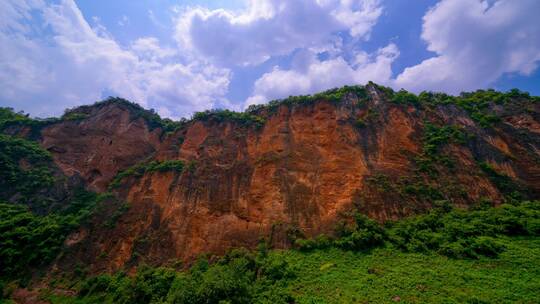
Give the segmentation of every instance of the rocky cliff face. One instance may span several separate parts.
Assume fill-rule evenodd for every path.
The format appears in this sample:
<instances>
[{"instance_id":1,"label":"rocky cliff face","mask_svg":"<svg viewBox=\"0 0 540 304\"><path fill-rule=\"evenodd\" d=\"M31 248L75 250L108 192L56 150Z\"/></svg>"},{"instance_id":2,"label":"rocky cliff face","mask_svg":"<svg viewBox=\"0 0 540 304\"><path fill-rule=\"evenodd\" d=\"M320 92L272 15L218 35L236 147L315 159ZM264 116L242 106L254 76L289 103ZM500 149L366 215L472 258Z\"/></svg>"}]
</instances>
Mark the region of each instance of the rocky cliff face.
<instances>
[{"instance_id":1,"label":"rocky cliff face","mask_svg":"<svg viewBox=\"0 0 540 304\"><path fill-rule=\"evenodd\" d=\"M67 176L80 175L87 183L88 187L92 190L101 192L106 190L108 184L120 169L124 169L153 155L160 143L159 135L163 132L159 129L152 130L143 118L134 118L130 107L120 103L109 103L99 107L84 107L71 113L77 119L68 119L44 128L41 133L42 140L41 145L52 153L55 162Z\"/></svg>"},{"instance_id":2,"label":"rocky cliff face","mask_svg":"<svg viewBox=\"0 0 540 304\"><path fill-rule=\"evenodd\" d=\"M134 116L132 108L113 103L84 109L76 119L53 124L43 129L41 144L52 153L55 161L65 174L81 176L92 190L105 191L118 172L140 162L182 160L185 170L146 170L134 175L126 175L113 190L114 194L129 203L130 208L122 214L110 209L96 215L92 224L80 229L69 241L69 252L57 263L64 266L80 259L91 264L94 271L111 270L134 266L139 263L162 264L178 259L188 261L202 253L222 253L232 247L254 247L262 237L277 247L287 247L295 237L332 233L338 221L345 219L353 211L359 211L381 221L392 220L425 210L438 201L447 201L459 207L469 207L482 201L497 204L504 200L540 197L540 103L520 95L509 96L504 103L488 102L479 109L452 102L432 102L441 96L431 96L431 103L408 100L409 95L390 92L374 84L358 90L346 91L338 100L324 96L293 102L284 102L254 109L251 113L236 116L207 113L183 124L173 132L165 132L159 128L152 129L144 118ZM102 225L103 220L115 216L115 225Z\"/></svg>"}]
</instances>

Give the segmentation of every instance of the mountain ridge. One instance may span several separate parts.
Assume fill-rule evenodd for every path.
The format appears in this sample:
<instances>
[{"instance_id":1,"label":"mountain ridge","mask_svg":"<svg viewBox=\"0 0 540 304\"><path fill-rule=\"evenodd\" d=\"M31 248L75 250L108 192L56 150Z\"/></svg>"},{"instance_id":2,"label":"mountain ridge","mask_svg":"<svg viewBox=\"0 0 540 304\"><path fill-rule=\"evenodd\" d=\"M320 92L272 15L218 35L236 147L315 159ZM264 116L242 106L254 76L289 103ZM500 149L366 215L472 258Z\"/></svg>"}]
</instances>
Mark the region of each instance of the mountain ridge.
<instances>
[{"instance_id":1,"label":"mountain ridge","mask_svg":"<svg viewBox=\"0 0 540 304\"><path fill-rule=\"evenodd\" d=\"M432 207L434 201L443 200L465 209L486 200L495 205L505 201L539 197L540 189L540 114L538 98L515 90L510 92L480 91L454 96L426 92L418 96L404 91L396 91L371 83L365 86L344 87L309 96L299 96L252 107L241 113L224 110L197 112L191 120L176 122L161 119L155 113L114 98L97 104L68 110L62 118L39 127L39 144L50 152L55 163L66 176L80 178L88 189L100 192L109 191L130 206L120 213L112 209L96 216L73 235L65 245L68 252L57 261L57 267L68 269L77 263L90 265L93 272L112 271L145 263L162 266L172 259L188 261L205 252L221 254L234 247L255 247L261 238L267 239L272 247L283 248L293 247L295 238L333 233L338 222L346 219L351 211L358 211L382 222L424 212ZM24 124L3 126L12 134L29 135L29 127ZM114 225L102 225L104 218L114 218ZM101 252L108 252L107 258L100 257ZM120 179L116 178L120 172L127 172Z\"/></svg>"}]
</instances>

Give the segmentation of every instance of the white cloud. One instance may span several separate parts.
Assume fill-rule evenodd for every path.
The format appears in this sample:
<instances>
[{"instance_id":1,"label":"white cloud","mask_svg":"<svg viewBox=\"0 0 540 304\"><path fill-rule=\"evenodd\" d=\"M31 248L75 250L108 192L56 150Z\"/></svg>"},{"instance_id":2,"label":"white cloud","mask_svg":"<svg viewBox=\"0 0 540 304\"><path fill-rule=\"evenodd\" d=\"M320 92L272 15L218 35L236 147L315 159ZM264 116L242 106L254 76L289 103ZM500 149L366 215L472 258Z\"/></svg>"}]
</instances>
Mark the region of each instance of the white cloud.
<instances>
[{"instance_id":1,"label":"white cloud","mask_svg":"<svg viewBox=\"0 0 540 304\"><path fill-rule=\"evenodd\" d=\"M406 69L396 77L392 75L392 66L400 52L393 42L371 53L362 50L362 43L368 39L383 10L380 0L249 0L244 10L207 9L200 7L174 7L174 28L169 28L158 20L153 11L148 11L148 22L163 31L170 30L176 45L165 47L156 37L142 37L121 45L96 16L89 25L73 0L58 0L53 4L39 0L0 0L0 103L40 115L58 114L65 108L101 99L105 95L119 95L173 117L188 115L193 111L217 107L240 108L226 98L231 80L235 74L239 77L232 92L250 89L249 75L261 68L252 68L272 57L277 65L254 81L251 95L244 103L249 104L300 94L308 94L348 84L364 83L371 80L399 89L444 91L452 93L488 86L507 73L531 74L540 60L540 21L536 15L540 8L540 0L442 0L424 15L422 37L434 56ZM118 24L126 26L130 18L122 15Z\"/></svg>"},{"instance_id":2,"label":"white cloud","mask_svg":"<svg viewBox=\"0 0 540 304\"><path fill-rule=\"evenodd\" d=\"M181 48L187 48L198 54L211 59L223 65L253 65L263 62L272 56L287 55L299 48L330 48L336 41L336 32L346 32L355 39L368 39L372 27L381 14L382 10L378 0L299 0L295 1L283 0L250 0L247 9L241 12L235 12L221 9L215 10L210 10L203 8L186 8L179 16L176 27L176 38Z\"/></svg>"},{"instance_id":3,"label":"white cloud","mask_svg":"<svg viewBox=\"0 0 540 304\"><path fill-rule=\"evenodd\" d=\"M12 30L26 33L31 29L28 25L20 23L19 20L22 18L30 18L30 14L32 9L38 9L43 7L44 5L43 1L39 0L23 0L19 1L0 1L0 28L6 30Z\"/></svg>"},{"instance_id":4,"label":"white cloud","mask_svg":"<svg viewBox=\"0 0 540 304\"><path fill-rule=\"evenodd\" d=\"M277 67L272 71L265 74L255 82L254 89L254 93L246 102L246 106L265 102L272 99L282 98L291 95L309 94L325 90L329 88L352 84L365 83L371 80L383 84L388 84L391 80L392 73L391 66L392 62L399 56L399 52L395 44L390 44L380 49L374 54L358 53L353 64L350 64L340 56L335 58L323 61L317 59L314 54L308 54L302 53L299 59L300 63L293 62L293 69L289 70L283 70Z\"/></svg>"},{"instance_id":5,"label":"white cloud","mask_svg":"<svg viewBox=\"0 0 540 304\"><path fill-rule=\"evenodd\" d=\"M538 16L540 9L540 0L502 0L498 1L442 0L424 16L422 37L427 43L429 50L438 54L414 66L407 68L396 79L395 86L415 91L426 90L444 91L454 93L488 86L506 73L518 73L527 75L535 70L540 60L540 20Z\"/></svg>"},{"instance_id":6,"label":"white cloud","mask_svg":"<svg viewBox=\"0 0 540 304\"><path fill-rule=\"evenodd\" d=\"M393 43L372 55L358 49L345 57L340 54L345 49L340 47L330 59L324 61L316 59L313 53L310 58L301 52L299 58L294 60L290 71L276 67L270 72L265 74L255 82L253 95L247 99L246 105L265 102L271 99L282 98L291 95L312 93L326 89L347 84L364 83L370 80L394 87L395 89L404 88L417 92L424 90L442 91L454 93L490 86L505 73L517 73L528 75L536 69L540 60L540 20L536 16L540 9L540 1L532 0L507 0L491 1L469 0L442 0L424 15L422 37L427 43L428 50L435 52L435 56L405 70L395 78L392 75L391 65L400 52ZM366 28L365 33L371 31Z\"/></svg>"},{"instance_id":7,"label":"white cloud","mask_svg":"<svg viewBox=\"0 0 540 304\"><path fill-rule=\"evenodd\" d=\"M133 42L131 46L131 50L136 53L139 57L143 58L154 59L158 59L170 57L176 55L177 51L174 49L160 46L158 39L154 37L145 37L137 39Z\"/></svg>"},{"instance_id":8,"label":"white cloud","mask_svg":"<svg viewBox=\"0 0 540 304\"><path fill-rule=\"evenodd\" d=\"M147 106L161 107L166 106L171 116L187 115L194 111L212 107L215 101L221 100L227 91L231 72L196 61L183 64L169 58L177 53L172 49L161 47L157 39L150 37L142 38L135 41L127 48L121 47L99 22L93 29L86 21L73 0L64 0L57 4L45 4L35 1L22 1L9 0L2 2L2 13L6 18L0 25L0 100L3 104L28 111L36 115L46 115L57 114L66 107L99 100L104 92L110 92ZM44 23L38 25L30 12L39 13ZM29 28L29 23L35 27Z\"/></svg>"}]
</instances>

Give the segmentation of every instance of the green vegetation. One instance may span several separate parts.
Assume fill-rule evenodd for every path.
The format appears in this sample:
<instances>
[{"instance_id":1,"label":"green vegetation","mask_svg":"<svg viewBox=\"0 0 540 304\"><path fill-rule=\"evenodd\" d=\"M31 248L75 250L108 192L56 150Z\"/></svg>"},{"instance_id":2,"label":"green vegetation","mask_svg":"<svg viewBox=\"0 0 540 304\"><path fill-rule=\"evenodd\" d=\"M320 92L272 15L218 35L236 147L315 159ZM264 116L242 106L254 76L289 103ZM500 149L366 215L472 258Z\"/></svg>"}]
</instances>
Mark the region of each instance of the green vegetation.
<instances>
[{"instance_id":1,"label":"green vegetation","mask_svg":"<svg viewBox=\"0 0 540 304\"><path fill-rule=\"evenodd\" d=\"M110 196L106 194L97 195L74 186L68 189L63 177L56 172L50 153L39 146L37 142L24 138L0 133L0 285L13 286L24 285L35 272L55 259L61 251L65 239L69 233L76 229L88 219L97 204ZM43 122L31 119L20 113L15 113L9 109L0 109L0 122L2 129L13 126L34 128L42 126Z\"/></svg>"},{"instance_id":2,"label":"green vegetation","mask_svg":"<svg viewBox=\"0 0 540 304\"><path fill-rule=\"evenodd\" d=\"M395 222L386 223L386 229L382 229L373 221L359 214L354 214L355 222L353 226L339 229L336 238L321 237L307 240L296 240L296 244L302 250L310 250L320 248L334 247L359 251L383 246L386 242L404 251L419 252L434 252L454 258L470 258L477 259L482 256L495 257L505 249L497 239L503 236L540 236L540 202L525 202L518 206L510 205L504 205L499 208L490 208L483 210L451 210L448 203L441 203L441 207L434 209L426 214Z\"/></svg>"},{"instance_id":3,"label":"green vegetation","mask_svg":"<svg viewBox=\"0 0 540 304\"><path fill-rule=\"evenodd\" d=\"M339 224L336 230L337 238L332 238L322 235L314 239L297 239L294 244L301 250L305 251L309 250L327 248L332 246L346 250L361 251L369 250L375 247L383 246L387 235L384 229L374 221L360 214L356 213L354 216L354 225L348 225L344 222Z\"/></svg>"},{"instance_id":4,"label":"green vegetation","mask_svg":"<svg viewBox=\"0 0 540 304\"><path fill-rule=\"evenodd\" d=\"M456 126L445 126L439 127L432 124L427 121L424 126L423 150L426 155L430 157L436 157L440 150L445 144L451 143L464 144L466 141L466 136L463 130L462 130Z\"/></svg>"},{"instance_id":5,"label":"green vegetation","mask_svg":"<svg viewBox=\"0 0 540 304\"><path fill-rule=\"evenodd\" d=\"M526 198L524 194L525 190L523 186L514 181L511 177L497 171L493 166L486 162L482 162L478 164L482 171L487 175L490 180L497 188L501 193L505 195L506 200L513 202L522 200Z\"/></svg>"},{"instance_id":6,"label":"green vegetation","mask_svg":"<svg viewBox=\"0 0 540 304\"><path fill-rule=\"evenodd\" d=\"M364 128L369 124L367 123L372 122L375 120L379 117L379 113L378 112L373 110L374 109L368 109L367 113L362 117L358 118L355 122L354 126L360 129Z\"/></svg>"},{"instance_id":7,"label":"green vegetation","mask_svg":"<svg viewBox=\"0 0 540 304\"><path fill-rule=\"evenodd\" d=\"M261 249L256 255L243 250L233 250L214 264L210 265L207 259L201 258L193 265L189 271L179 272L171 268L152 268L143 266L139 268L135 276L131 277L122 272L112 275L104 274L84 280L79 286L79 299L71 299L63 297L49 296L53 303L187 303L191 304L208 303L290 303L292 298L286 289L286 283L294 277L293 271L285 260L275 255L269 255L266 249Z\"/></svg>"},{"instance_id":8,"label":"green vegetation","mask_svg":"<svg viewBox=\"0 0 540 304\"><path fill-rule=\"evenodd\" d=\"M111 229L115 227L118 220L118 219L130 209L130 205L126 202L122 202L109 218L105 220L103 225L107 228Z\"/></svg>"},{"instance_id":9,"label":"green vegetation","mask_svg":"<svg viewBox=\"0 0 540 304\"><path fill-rule=\"evenodd\" d=\"M36 118L37 119L30 118L28 114L21 112L16 113L12 108L8 108L0 107L0 132L4 132L11 127L28 127L30 131L28 136L32 139L35 139L39 137L41 128L47 125L59 121L55 118L42 119Z\"/></svg>"},{"instance_id":10,"label":"green vegetation","mask_svg":"<svg viewBox=\"0 0 540 304\"><path fill-rule=\"evenodd\" d=\"M438 172L435 166L437 164L442 164L448 168L452 168L454 164L453 160L442 152L442 148L446 145L451 143L458 144L462 144L466 143L467 137L466 133L461 129L456 126L444 126L440 127L428 122L424 122L424 132L423 139L422 154L416 157L415 161L420 172L428 173L432 176L436 176Z\"/></svg>"},{"instance_id":11,"label":"green vegetation","mask_svg":"<svg viewBox=\"0 0 540 304\"><path fill-rule=\"evenodd\" d=\"M478 90L474 92L463 92L458 96L454 96L443 93L422 91L418 96L403 89L395 93L391 88L388 88L373 84L389 98L391 102L398 104L407 104L419 106L455 105L468 112L471 118L483 128L489 128L501 121L501 118L492 111L492 105L506 105L513 101L517 101L540 102L540 96L532 96L515 88L507 92L499 92L492 89L486 90Z\"/></svg>"},{"instance_id":12,"label":"green vegetation","mask_svg":"<svg viewBox=\"0 0 540 304\"><path fill-rule=\"evenodd\" d=\"M336 103L342 101L347 94L352 94L361 99L367 99L368 95L364 86L344 86L344 87L332 89L312 95L289 96L288 98L270 101L268 104L254 105L249 106L246 112L249 113L256 113L264 109L274 113L280 105L284 105L291 106L296 105L309 104L319 100L325 100Z\"/></svg>"},{"instance_id":13,"label":"green vegetation","mask_svg":"<svg viewBox=\"0 0 540 304\"><path fill-rule=\"evenodd\" d=\"M540 283L536 279L540 273L540 202L525 202L519 205L504 205L498 208L491 207L474 210L455 210L444 204L427 214L389 223L384 226L355 213L352 223L345 222L338 225L335 237L322 236L309 240L296 240L300 250L269 251L263 241L255 254L236 249L212 264L202 257L189 270L181 271L171 268L140 267L133 277L121 272L111 275L105 274L85 279L71 286L79 291L75 298L44 292L43 297L55 303L300 303L361 303L365 302L390 303L400 300L406 303L490 303L511 302L534 303Z\"/></svg>"},{"instance_id":14,"label":"green vegetation","mask_svg":"<svg viewBox=\"0 0 540 304\"><path fill-rule=\"evenodd\" d=\"M499 240L508 248L496 258L483 258L478 260L464 259L452 259L438 255L402 252L387 248L377 248L367 254L331 248L306 252L290 251L279 253L291 265L296 269L296 279L289 283L288 288L295 299L295 303L395 303L398 299L400 303L536 303L539 284L537 278L540 274L540 258L540 241L536 238L515 238Z\"/></svg>"},{"instance_id":15,"label":"green vegetation","mask_svg":"<svg viewBox=\"0 0 540 304\"><path fill-rule=\"evenodd\" d=\"M80 106L72 109L67 109L61 119L70 120L77 120L86 118L90 113L93 108L101 108L113 104L124 107L130 110L132 121L141 118L147 122L150 129L160 128L165 132L172 132L182 126L186 121L184 120L176 121L166 118L161 118L153 109L147 110L137 104L122 98L116 97L108 97L107 99L95 103L91 105Z\"/></svg>"},{"instance_id":16,"label":"green vegetation","mask_svg":"<svg viewBox=\"0 0 540 304\"><path fill-rule=\"evenodd\" d=\"M16 113L12 108L8 108L0 107L0 130L4 131L3 130L10 126L17 125L30 125L34 123L34 120L27 115L22 112Z\"/></svg>"},{"instance_id":17,"label":"green vegetation","mask_svg":"<svg viewBox=\"0 0 540 304\"><path fill-rule=\"evenodd\" d=\"M401 90L393 94L391 98L391 102L399 104L409 104L418 105L420 101L418 97L414 94L407 91L403 89L401 89Z\"/></svg>"},{"instance_id":18,"label":"green vegetation","mask_svg":"<svg viewBox=\"0 0 540 304\"><path fill-rule=\"evenodd\" d=\"M378 191L383 192L390 196L394 196L404 201L421 201L432 204L433 201L445 199L445 196L442 190L451 190L449 189L444 189L431 181L427 182L423 177L418 175L401 177L396 180L391 180L387 175L381 174L376 174L366 178L366 182L377 189ZM422 210L415 210L421 213ZM448 184L446 188L450 188Z\"/></svg>"},{"instance_id":19,"label":"green vegetation","mask_svg":"<svg viewBox=\"0 0 540 304\"><path fill-rule=\"evenodd\" d=\"M62 210L42 216L32 213L26 206L0 203L0 280L7 278L27 279L31 269L36 269L52 261L58 254L67 235L82 224L90 215L97 203L107 198L107 194L99 195L79 189L75 194L67 207Z\"/></svg>"},{"instance_id":20,"label":"green vegetation","mask_svg":"<svg viewBox=\"0 0 540 304\"><path fill-rule=\"evenodd\" d=\"M500 92L490 89L488 90L478 90L474 92L466 92L462 93L457 97L452 96L442 93L423 92L419 95L419 99L424 103L428 105L443 105L454 104L468 112L472 119L478 123L481 127L486 128L491 127L500 121L500 117L498 116L490 110L490 105L505 105L513 101L520 101L524 100L532 102L540 102L540 97L536 96L531 96L527 93L517 89L513 89L507 92Z\"/></svg>"},{"instance_id":21,"label":"green vegetation","mask_svg":"<svg viewBox=\"0 0 540 304\"><path fill-rule=\"evenodd\" d=\"M75 121L83 120L89 117L89 114L84 113L80 113L71 111L72 112L68 111L61 117L62 120L66 120Z\"/></svg>"},{"instance_id":22,"label":"green vegetation","mask_svg":"<svg viewBox=\"0 0 540 304\"><path fill-rule=\"evenodd\" d=\"M179 160L169 160L159 161L155 160L155 161L146 162L142 162L135 165L117 174L117 175L109 185L110 189L119 187L123 179L129 177L142 177L145 173L156 172L182 172L186 167L183 161Z\"/></svg>"},{"instance_id":23,"label":"green vegetation","mask_svg":"<svg viewBox=\"0 0 540 304\"><path fill-rule=\"evenodd\" d=\"M54 181L50 167L52 159L48 151L43 150L36 142L31 141L21 138L0 134L0 200L12 200L23 203L29 200L37 194L52 185Z\"/></svg>"},{"instance_id":24,"label":"green vegetation","mask_svg":"<svg viewBox=\"0 0 540 304\"><path fill-rule=\"evenodd\" d=\"M302 239L300 230L288 234L294 249L283 251L269 251L264 241L256 253L234 250L222 258L201 259L187 270L165 267L156 268L140 266L134 276L121 272L84 278L83 271L74 270L74 277L65 276L59 283L78 292L76 296L59 295L45 289L43 297L55 303L335 303L374 302L379 303L399 301L410 303L499 303L510 302L535 303L540 285L540 202L518 202L527 198L525 190L511 178L486 162L478 162L479 168L504 195L506 204L496 208L480 205L471 210L452 209L445 199L453 184L428 178L425 172L434 177L442 165L451 169L454 161L443 151L447 143L462 144L467 140L467 134L456 126L438 126L426 121L421 155L415 159L419 169L415 175L392 180L381 173L365 180L404 201L416 200L439 206L425 214L382 225L358 213L349 214L350 218L338 224L334 234ZM0 134L0 299L18 286L25 286L29 279L61 254L66 237L88 221L98 205L110 211L111 216L101 222L104 228L114 228L118 220L130 207L125 203L101 205L111 194L98 195L79 189L57 189L58 177L50 154L30 139L37 138L42 127L59 119L37 120L7 108L0 108L0 131L9 134ZM493 110L494 106L523 101L539 102L540 98L515 90L505 93L481 90L456 97L440 93L423 92L418 96L403 90L396 92L389 88L375 85L392 103L425 107L453 105L466 111L483 128L495 126L501 118ZM244 126L262 127L265 122L263 110L271 113L281 105L305 105L320 100L340 103L348 93L364 100L369 98L365 87L354 86L335 89L314 95L292 97L253 107L242 113L225 110L213 110L194 114L193 120L231 121ZM96 104L66 111L61 120L79 121L90 116L93 108L115 103L129 108L133 119L143 118L151 128L160 128L171 133L187 121L173 122L124 99L110 98ZM118 187L124 178L141 176L150 172L194 172L196 163L186 164L181 160L145 161L119 173L111 183L111 188ZM134 241L133 262L151 244L153 235L144 235ZM361 128L378 113L368 110L367 115L356 121L356 126ZM266 155L257 162L276 161L276 155ZM48 193L67 191L59 201ZM14 137L18 132L28 134L28 138ZM46 207L36 212L35 203Z\"/></svg>"},{"instance_id":25,"label":"green vegetation","mask_svg":"<svg viewBox=\"0 0 540 304\"><path fill-rule=\"evenodd\" d=\"M455 105L467 111L473 120L483 127L488 128L500 121L500 117L490 110L492 104L505 105L512 101L523 100L534 102L540 102L540 97L530 95L517 89L513 89L507 92L499 92L492 90L480 90L462 93L458 96L454 96L443 93L431 92L422 92L418 96L403 89L396 92L393 89L370 82L368 85L374 86L384 97L397 104L420 106ZM27 114L14 112L9 108L0 108L0 131L10 126L31 126L32 138L38 137L40 129L45 125L63 120L79 121L88 117L93 109L113 104L119 105L130 110L132 120L141 118L146 121L151 129L160 128L167 133L173 132L187 123L188 119L182 119L178 121L160 117L153 109L147 110L137 104L118 97L110 97L102 101L97 102L91 105L80 106L72 109L67 109L61 118L37 119L29 118ZM263 127L266 118L258 115L264 110L274 113L281 104L289 106L311 104L319 100L324 100L336 103L340 102L348 94L352 94L362 100L370 99L366 86L355 85L332 89L311 95L291 96L287 98L271 101L266 104L252 105L244 112L236 112L228 110L210 110L194 113L193 120L201 120L232 121L247 126ZM365 126L365 121L359 119L356 126L361 127Z\"/></svg>"},{"instance_id":26,"label":"green vegetation","mask_svg":"<svg viewBox=\"0 0 540 304\"><path fill-rule=\"evenodd\" d=\"M262 117L245 112L236 112L228 110L205 110L207 111L193 113L193 120L206 121L211 119L218 122L231 121L245 126L252 125L258 128L262 127L266 121Z\"/></svg>"},{"instance_id":27,"label":"green vegetation","mask_svg":"<svg viewBox=\"0 0 540 304\"><path fill-rule=\"evenodd\" d=\"M453 104L455 101L455 97L451 95L449 95L445 93L436 92L432 92L422 91L418 96L419 102L425 105L446 105Z\"/></svg>"}]
</instances>

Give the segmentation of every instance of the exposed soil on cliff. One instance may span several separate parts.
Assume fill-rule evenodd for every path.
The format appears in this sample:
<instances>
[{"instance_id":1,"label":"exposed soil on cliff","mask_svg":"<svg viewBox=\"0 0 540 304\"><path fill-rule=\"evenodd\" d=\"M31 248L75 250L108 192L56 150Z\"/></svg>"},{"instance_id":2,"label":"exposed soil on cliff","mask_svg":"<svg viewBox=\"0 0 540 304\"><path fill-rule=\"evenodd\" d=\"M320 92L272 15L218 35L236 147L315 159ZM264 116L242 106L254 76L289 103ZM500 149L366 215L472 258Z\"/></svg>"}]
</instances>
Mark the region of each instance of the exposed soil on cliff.
<instances>
[{"instance_id":1,"label":"exposed soil on cliff","mask_svg":"<svg viewBox=\"0 0 540 304\"><path fill-rule=\"evenodd\" d=\"M352 211L358 211L382 222L425 211L438 201L446 201L460 207L469 207L484 201L496 204L517 196L536 198L540 197L540 104L521 95L511 96L503 103L487 102L481 107L448 102L419 102L370 83L367 87L346 92L337 100L331 95L292 102L275 103L240 114L206 113L171 130L153 126L144 116L135 115L132 107L112 102L71 112L77 118L50 124L41 130L41 145L52 153L55 162L67 176L80 176L90 189L101 192L109 189L130 207L118 213L119 206L108 206L66 243L68 250L58 262L60 269L81 262L91 265L91 271L110 271L145 263L157 265L177 260L189 261L203 253L223 253L230 248L242 246L253 247L264 237L275 247L288 247L295 236L313 236L323 233L332 234L337 222L348 217ZM111 183L118 173L138 163L181 161L183 170L140 169ZM103 222L112 218L115 222L106 226Z\"/></svg>"}]
</instances>

